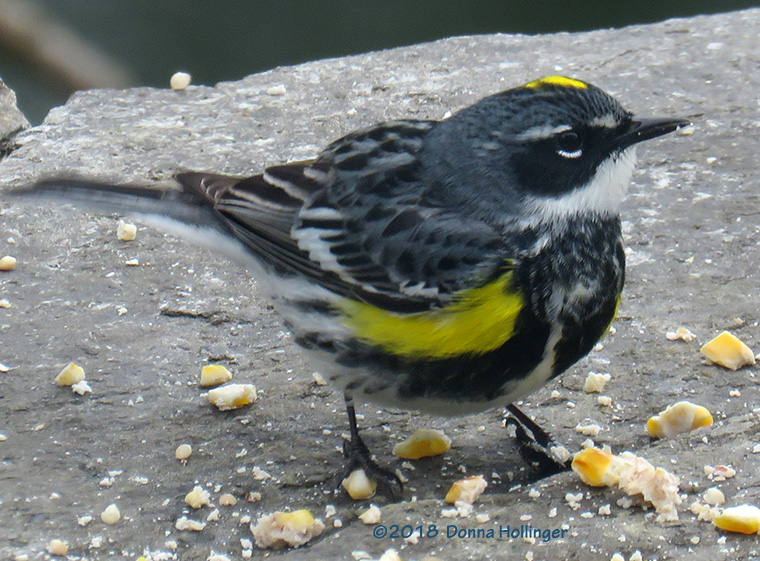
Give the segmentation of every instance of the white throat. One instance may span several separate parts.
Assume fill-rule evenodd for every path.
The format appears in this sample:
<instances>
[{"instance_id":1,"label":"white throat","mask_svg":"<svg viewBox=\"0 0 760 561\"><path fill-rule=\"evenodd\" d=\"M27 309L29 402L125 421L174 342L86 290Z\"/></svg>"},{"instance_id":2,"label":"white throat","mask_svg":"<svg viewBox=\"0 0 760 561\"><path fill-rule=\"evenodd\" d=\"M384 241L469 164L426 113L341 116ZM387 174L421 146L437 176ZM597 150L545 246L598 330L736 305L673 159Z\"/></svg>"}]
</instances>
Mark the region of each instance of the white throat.
<instances>
[{"instance_id":1,"label":"white throat","mask_svg":"<svg viewBox=\"0 0 760 561\"><path fill-rule=\"evenodd\" d=\"M533 223L560 220L586 212L594 212L600 214L612 215L617 214L622 201L626 193L632 177L636 161L635 150L632 146L615 157L610 157L599 166L589 182L585 185L559 197L538 198L531 202L530 215L529 221Z\"/></svg>"}]
</instances>

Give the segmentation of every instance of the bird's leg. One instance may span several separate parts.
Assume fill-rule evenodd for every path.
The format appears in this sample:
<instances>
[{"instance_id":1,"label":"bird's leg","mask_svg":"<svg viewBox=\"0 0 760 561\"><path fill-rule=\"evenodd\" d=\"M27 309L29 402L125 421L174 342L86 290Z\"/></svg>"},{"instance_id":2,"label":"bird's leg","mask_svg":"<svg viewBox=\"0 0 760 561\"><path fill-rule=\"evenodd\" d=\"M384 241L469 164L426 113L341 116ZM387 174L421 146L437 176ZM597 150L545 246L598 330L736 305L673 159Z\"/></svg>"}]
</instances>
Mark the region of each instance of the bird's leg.
<instances>
[{"instance_id":1,"label":"bird's leg","mask_svg":"<svg viewBox=\"0 0 760 561\"><path fill-rule=\"evenodd\" d=\"M343 442L343 455L348 460L342 480L357 469L362 469L370 480L375 481L384 494L394 499L400 496L403 488L400 478L393 472L378 465L372 458L369 450L359 434L353 400L350 395L345 394L346 408L349 422L350 434L350 439Z\"/></svg>"},{"instance_id":2,"label":"bird's leg","mask_svg":"<svg viewBox=\"0 0 760 561\"><path fill-rule=\"evenodd\" d=\"M511 404L506 407L509 414L506 421L508 425L514 426L516 431L516 438L521 455L526 462L540 472L542 478L570 469L569 461L563 461L557 458L551 451L551 447L555 440L533 420L519 409L516 405Z\"/></svg>"}]
</instances>

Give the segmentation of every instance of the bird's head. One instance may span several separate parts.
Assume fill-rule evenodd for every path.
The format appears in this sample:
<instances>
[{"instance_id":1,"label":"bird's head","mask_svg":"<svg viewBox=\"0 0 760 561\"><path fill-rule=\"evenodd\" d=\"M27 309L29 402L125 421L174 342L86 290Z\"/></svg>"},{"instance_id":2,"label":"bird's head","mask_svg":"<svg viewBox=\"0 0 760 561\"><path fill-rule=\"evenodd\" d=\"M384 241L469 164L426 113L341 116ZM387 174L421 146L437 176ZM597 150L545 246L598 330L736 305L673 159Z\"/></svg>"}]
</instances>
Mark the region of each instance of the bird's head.
<instances>
[{"instance_id":1,"label":"bird's head","mask_svg":"<svg viewBox=\"0 0 760 561\"><path fill-rule=\"evenodd\" d=\"M616 214L631 178L635 161L634 146L638 143L673 131L690 123L681 119L640 119L627 110L614 98L596 86L572 78L549 76L488 97L456 114L432 130L426 141L426 151L438 167L428 167L434 179L456 198L462 196L479 206L473 195L480 195L483 211L507 213L509 219L542 220L572 215L588 211L603 214ZM472 191L469 196L463 193L465 184Z\"/></svg>"}]
</instances>

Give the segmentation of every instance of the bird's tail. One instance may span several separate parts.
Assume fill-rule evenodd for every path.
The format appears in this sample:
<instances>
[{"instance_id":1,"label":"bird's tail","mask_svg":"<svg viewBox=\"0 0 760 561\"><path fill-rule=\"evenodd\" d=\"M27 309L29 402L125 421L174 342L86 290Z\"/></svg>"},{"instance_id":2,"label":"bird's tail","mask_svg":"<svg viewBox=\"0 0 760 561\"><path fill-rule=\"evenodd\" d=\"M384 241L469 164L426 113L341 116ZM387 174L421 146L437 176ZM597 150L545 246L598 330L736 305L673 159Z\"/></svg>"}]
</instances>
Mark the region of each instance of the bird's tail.
<instances>
[{"instance_id":1,"label":"bird's tail","mask_svg":"<svg viewBox=\"0 0 760 561\"><path fill-rule=\"evenodd\" d=\"M29 198L38 198L59 201L77 206L86 207L90 210L112 212L137 216L148 219L167 219L190 225L207 227L221 224L209 201L196 192L169 187L152 188L128 185L118 185L84 179L53 178L40 181L30 187L10 191L11 195Z\"/></svg>"}]
</instances>

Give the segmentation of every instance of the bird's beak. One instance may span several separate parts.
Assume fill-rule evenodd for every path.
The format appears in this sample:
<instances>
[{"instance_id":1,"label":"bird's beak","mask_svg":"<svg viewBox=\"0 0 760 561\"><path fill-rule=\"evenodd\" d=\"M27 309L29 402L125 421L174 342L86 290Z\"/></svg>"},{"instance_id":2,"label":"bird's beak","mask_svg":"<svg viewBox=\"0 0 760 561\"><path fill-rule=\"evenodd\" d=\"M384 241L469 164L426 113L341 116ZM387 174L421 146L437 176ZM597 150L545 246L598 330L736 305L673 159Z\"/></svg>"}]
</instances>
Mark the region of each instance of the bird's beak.
<instances>
[{"instance_id":1,"label":"bird's beak","mask_svg":"<svg viewBox=\"0 0 760 561\"><path fill-rule=\"evenodd\" d=\"M634 117L627 127L623 128L615 140L616 146L622 150L637 143L664 135L691 124L689 121L681 119L640 119Z\"/></svg>"}]
</instances>

